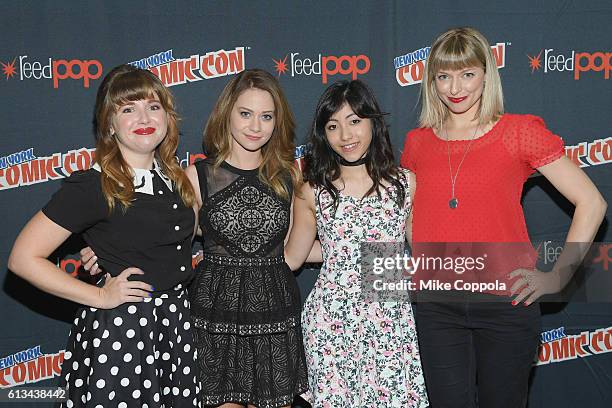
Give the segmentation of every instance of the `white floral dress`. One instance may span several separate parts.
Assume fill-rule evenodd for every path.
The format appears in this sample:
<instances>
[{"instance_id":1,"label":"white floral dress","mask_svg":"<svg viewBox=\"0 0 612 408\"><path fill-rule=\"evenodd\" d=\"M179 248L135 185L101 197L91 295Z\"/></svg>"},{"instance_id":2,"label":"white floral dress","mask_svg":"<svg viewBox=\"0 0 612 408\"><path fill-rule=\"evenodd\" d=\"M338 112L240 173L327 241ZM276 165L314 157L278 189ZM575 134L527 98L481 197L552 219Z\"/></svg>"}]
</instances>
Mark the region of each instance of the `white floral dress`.
<instances>
[{"instance_id":1,"label":"white floral dress","mask_svg":"<svg viewBox=\"0 0 612 408\"><path fill-rule=\"evenodd\" d=\"M396 188L390 187L382 192L382 199L372 196L360 199L339 194L337 211L330 206L331 198L327 191L315 190L316 217L319 235L322 246L324 263L313 289L306 300L302 314L302 321L310 391L307 397L315 408L324 407L336 408L349 407L427 407L428 402L418 349L416 327L410 302L369 302L360 297L360 242L403 242L405 234L405 220L410 207L407 176L403 182L406 198L402 209L396 203Z\"/></svg>"}]
</instances>

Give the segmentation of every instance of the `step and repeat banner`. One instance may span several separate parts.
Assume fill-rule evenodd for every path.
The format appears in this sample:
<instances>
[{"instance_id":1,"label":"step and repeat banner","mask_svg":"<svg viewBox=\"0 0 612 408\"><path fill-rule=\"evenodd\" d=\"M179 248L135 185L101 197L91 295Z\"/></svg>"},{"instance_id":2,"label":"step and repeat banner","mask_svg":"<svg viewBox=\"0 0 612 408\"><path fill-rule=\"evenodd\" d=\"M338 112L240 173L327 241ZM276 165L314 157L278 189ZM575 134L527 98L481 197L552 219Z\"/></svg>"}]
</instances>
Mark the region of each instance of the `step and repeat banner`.
<instances>
[{"instance_id":1,"label":"step and repeat banner","mask_svg":"<svg viewBox=\"0 0 612 408\"><path fill-rule=\"evenodd\" d=\"M57 384L70 325L77 306L36 290L7 270L7 259L16 236L29 218L39 210L72 172L92 167L95 153L92 126L95 93L104 75L115 65L127 63L153 71L176 96L181 120L181 142L176 158L184 167L202 157L202 129L219 93L232 76L248 68L263 68L276 75L285 91L298 123L296 158L299 162L318 97L328 85L339 79L361 78L373 88L387 117L398 159L406 132L416 126L420 83L432 40L447 28L469 25L483 32L490 42L502 78L507 112L535 114L544 118L548 127L565 140L566 154L590 176L608 201L612 203L612 59L612 4L605 0L583 2L546 0L505 2L477 1L183 1L96 1L4 1L0 6L1 35L0 48L0 204L2 224L0 239L0 321L0 390L24 385L49 386ZM529 407L612 407L612 303L574 302L543 304L542 344L531 383ZM542 243L544 259L552 263L559 251L552 243L564 240L574 208L542 177L534 176L525 185L523 203L531 238ZM76 275L79 268L78 251L84 243L75 235L50 258L67 273ZM303 269L297 277L304 297L308 294L319 270ZM612 267L612 246L603 244L595 261L605 271ZM610 210L595 240L611 243Z\"/></svg>"}]
</instances>

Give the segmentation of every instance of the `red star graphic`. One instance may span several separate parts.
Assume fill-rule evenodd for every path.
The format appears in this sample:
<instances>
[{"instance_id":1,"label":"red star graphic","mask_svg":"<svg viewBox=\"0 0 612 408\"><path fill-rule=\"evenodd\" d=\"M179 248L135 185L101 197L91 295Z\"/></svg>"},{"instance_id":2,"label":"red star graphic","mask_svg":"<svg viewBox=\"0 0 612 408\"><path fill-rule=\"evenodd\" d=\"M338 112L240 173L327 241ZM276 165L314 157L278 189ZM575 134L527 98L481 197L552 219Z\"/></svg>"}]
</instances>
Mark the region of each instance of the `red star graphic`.
<instances>
[{"instance_id":1,"label":"red star graphic","mask_svg":"<svg viewBox=\"0 0 612 408\"><path fill-rule=\"evenodd\" d=\"M6 64L2 62L1 62L3 74L6 75L6 80L7 80L14 75L15 75L16 71L15 66L16 58L10 63Z\"/></svg>"},{"instance_id":2,"label":"red star graphic","mask_svg":"<svg viewBox=\"0 0 612 408\"><path fill-rule=\"evenodd\" d=\"M607 271L609 270L609 266L612 262L612 258L610 254L610 250L612 250L612 244L601 244L599 250L599 255L597 258L593 260L593 263L601 263L604 270Z\"/></svg>"},{"instance_id":3,"label":"red star graphic","mask_svg":"<svg viewBox=\"0 0 612 408\"><path fill-rule=\"evenodd\" d=\"M542 52L541 50L540 53L536 56L534 57L527 55L529 59L529 64L531 68L531 69L532 74L535 70L539 70L541 67L541 63L540 59Z\"/></svg>"},{"instance_id":4,"label":"red star graphic","mask_svg":"<svg viewBox=\"0 0 612 408\"><path fill-rule=\"evenodd\" d=\"M285 74L288 70L288 68L286 62L288 55L287 55L281 60L282 59L277 60L273 59L273 60L275 64L275 70L277 71L279 78L281 74Z\"/></svg>"},{"instance_id":5,"label":"red star graphic","mask_svg":"<svg viewBox=\"0 0 612 408\"><path fill-rule=\"evenodd\" d=\"M535 250L537 255L537 259L540 260L542 259L542 253L540 252L541 246L542 248L543 241L540 241Z\"/></svg>"}]
</instances>

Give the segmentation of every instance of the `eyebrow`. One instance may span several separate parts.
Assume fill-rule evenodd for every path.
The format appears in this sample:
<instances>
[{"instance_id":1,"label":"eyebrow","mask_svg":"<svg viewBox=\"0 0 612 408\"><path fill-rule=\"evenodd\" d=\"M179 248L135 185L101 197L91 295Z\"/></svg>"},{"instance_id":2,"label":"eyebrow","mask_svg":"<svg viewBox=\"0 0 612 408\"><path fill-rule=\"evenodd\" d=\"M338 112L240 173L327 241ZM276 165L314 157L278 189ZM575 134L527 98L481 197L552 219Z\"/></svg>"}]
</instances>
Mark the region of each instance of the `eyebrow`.
<instances>
[{"instance_id":1,"label":"eyebrow","mask_svg":"<svg viewBox=\"0 0 612 408\"><path fill-rule=\"evenodd\" d=\"M360 117L355 113L354 112L352 113L351 113L347 115L346 115L344 119L347 119L351 117L352 116ZM332 118L331 118L326 122L336 121L336 122L340 120Z\"/></svg>"},{"instance_id":2,"label":"eyebrow","mask_svg":"<svg viewBox=\"0 0 612 408\"><path fill-rule=\"evenodd\" d=\"M118 106L131 106L135 105L137 101L127 101L124 103L122 103ZM158 99L145 99L146 103L160 103L162 102Z\"/></svg>"},{"instance_id":3,"label":"eyebrow","mask_svg":"<svg viewBox=\"0 0 612 408\"><path fill-rule=\"evenodd\" d=\"M242 109L246 110L250 112L254 112L253 110L243 106L238 106L238 109ZM274 113L274 110L265 110L267 111L262 111L262 113Z\"/></svg>"},{"instance_id":4,"label":"eyebrow","mask_svg":"<svg viewBox=\"0 0 612 408\"><path fill-rule=\"evenodd\" d=\"M468 67L457 71L457 72L463 73L464 72L473 70L479 68L477 67ZM436 72L438 73L447 73L451 71L456 71L456 70L449 69L445 70L443 69L441 69Z\"/></svg>"}]
</instances>

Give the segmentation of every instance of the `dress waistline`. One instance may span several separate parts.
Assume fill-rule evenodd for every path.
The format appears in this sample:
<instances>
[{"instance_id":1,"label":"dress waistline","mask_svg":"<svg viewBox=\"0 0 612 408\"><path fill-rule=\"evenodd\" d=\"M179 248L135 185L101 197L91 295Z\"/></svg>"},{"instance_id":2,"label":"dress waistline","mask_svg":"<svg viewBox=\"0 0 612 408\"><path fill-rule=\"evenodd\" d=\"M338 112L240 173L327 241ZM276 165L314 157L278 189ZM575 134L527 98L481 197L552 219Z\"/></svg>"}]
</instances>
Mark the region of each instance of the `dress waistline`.
<instances>
[{"instance_id":1,"label":"dress waistline","mask_svg":"<svg viewBox=\"0 0 612 408\"><path fill-rule=\"evenodd\" d=\"M202 261L203 263L205 261L221 265L245 267L260 266L269 266L281 264L285 262L284 256L270 257L254 257L250 258L244 257L237 257L204 253Z\"/></svg>"}]
</instances>

